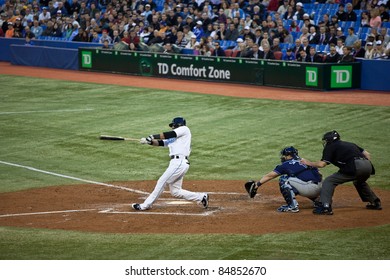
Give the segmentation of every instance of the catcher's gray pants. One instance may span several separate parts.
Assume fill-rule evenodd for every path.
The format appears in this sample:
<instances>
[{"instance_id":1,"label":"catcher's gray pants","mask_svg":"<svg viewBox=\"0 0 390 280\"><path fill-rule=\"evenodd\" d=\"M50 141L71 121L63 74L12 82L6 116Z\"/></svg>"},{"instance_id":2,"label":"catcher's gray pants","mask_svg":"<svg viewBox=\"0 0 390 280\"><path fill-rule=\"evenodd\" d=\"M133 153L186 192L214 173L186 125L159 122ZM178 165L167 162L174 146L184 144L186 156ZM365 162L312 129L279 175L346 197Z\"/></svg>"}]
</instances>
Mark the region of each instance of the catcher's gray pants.
<instances>
[{"instance_id":1,"label":"catcher's gray pants","mask_svg":"<svg viewBox=\"0 0 390 280\"><path fill-rule=\"evenodd\" d=\"M307 182L301 180L295 177L289 177L287 181L288 184L293 187L297 190L299 195L306 197L310 199L314 199L318 197L320 193L321 189L321 183L315 183L311 181Z\"/></svg>"},{"instance_id":2,"label":"catcher's gray pants","mask_svg":"<svg viewBox=\"0 0 390 280\"><path fill-rule=\"evenodd\" d=\"M363 202L368 202L373 203L378 198L365 181L370 177L372 170L372 166L370 160L360 159L355 160L356 174L354 175L348 175L338 172L335 173L326 178L323 182L321 191L320 196L320 200L325 207L331 206L332 202L332 198L337 185L352 181Z\"/></svg>"}]
</instances>

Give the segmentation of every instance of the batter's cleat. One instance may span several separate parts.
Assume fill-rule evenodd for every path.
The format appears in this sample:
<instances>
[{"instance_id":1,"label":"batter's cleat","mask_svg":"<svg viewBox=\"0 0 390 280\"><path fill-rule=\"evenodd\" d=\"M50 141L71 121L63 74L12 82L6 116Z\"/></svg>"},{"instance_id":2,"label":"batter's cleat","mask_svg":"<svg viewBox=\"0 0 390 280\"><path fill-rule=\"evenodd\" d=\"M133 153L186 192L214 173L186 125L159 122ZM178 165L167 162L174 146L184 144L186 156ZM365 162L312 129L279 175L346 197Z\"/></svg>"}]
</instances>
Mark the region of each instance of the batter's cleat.
<instances>
[{"instance_id":1,"label":"batter's cleat","mask_svg":"<svg viewBox=\"0 0 390 280\"><path fill-rule=\"evenodd\" d=\"M281 206L276 210L279 212L290 212L295 213L299 212L299 210L298 206L294 207L287 205L283 205Z\"/></svg>"},{"instance_id":2,"label":"batter's cleat","mask_svg":"<svg viewBox=\"0 0 390 280\"><path fill-rule=\"evenodd\" d=\"M325 207L321 205L314 208L316 209L313 210L313 214L320 215L333 215L333 212L331 207Z\"/></svg>"},{"instance_id":3,"label":"batter's cleat","mask_svg":"<svg viewBox=\"0 0 390 280\"><path fill-rule=\"evenodd\" d=\"M204 208L207 209L209 204L209 195L207 194L205 194L201 202Z\"/></svg>"},{"instance_id":4,"label":"batter's cleat","mask_svg":"<svg viewBox=\"0 0 390 280\"><path fill-rule=\"evenodd\" d=\"M136 203L132 204L131 206L134 210L141 211L142 211L140 204Z\"/></svg>"},{"instance_id":5,"label":"batter's cleat","mask_svg":"<svg viewBox=\"0 0 390 280\"><path fill-rule=\"evenodd\" d=\"M382 210L382 208L381 203L379 199L377 199L372 203L370 203L366 205L366 208L372 210Z\"/></svg>"}]
</instances>

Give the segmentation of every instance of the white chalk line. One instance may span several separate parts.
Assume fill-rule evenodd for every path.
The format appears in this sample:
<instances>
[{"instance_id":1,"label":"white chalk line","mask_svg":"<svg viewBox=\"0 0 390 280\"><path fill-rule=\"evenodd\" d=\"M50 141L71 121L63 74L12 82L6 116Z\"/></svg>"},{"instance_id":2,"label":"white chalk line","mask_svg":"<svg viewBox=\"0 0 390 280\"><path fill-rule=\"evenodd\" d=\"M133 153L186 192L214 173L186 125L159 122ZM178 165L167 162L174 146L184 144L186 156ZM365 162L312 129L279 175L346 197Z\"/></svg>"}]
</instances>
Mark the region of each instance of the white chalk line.
<instances>
[{"instance_id":1,"label":"white chalk line","mask_svg":"<svg viewBox=\"0 0 390 280\"><path fill-rule=\"evenodd\" d=\"M213 214L219 210L207 211L206 211L202 213L191 213L171 212L154 212L150 210L144 211L115 211L111 209L107 209L105 210L99 211L99 213L110 214L118 214L137 215L162 215L181 216L208 216Z\"/></svg>"},{"instance_id":2,"label":"white chalk line","mask_svg":"<svg viewBox=\"0 0 390 280\"><path fill-rule=\"evenodd\" d=\"M43 215L58 214L65 213L80 212L95 211L96 209L81 209L77 210L67 210L57 211L39 212L22 213L12 214L6 214L0 215L0 218L9 217L24 216L39 215Z\"/></svg>"},{"instance_id":3,"label":"white chalk line","mask_svg":"<svg viewBox=\"0 0 390 280\"><path fill-rule=\"evenodd\" d=\"M143 212L136 211L138 212L132 211L133 212L127 211L116 211L111 208L110 208L98 211L97 209L88 209L68 210L54 211L38 212L20 213L10 214L6 214L0 215L0 218L13 217L23 216L44 215L60 214L69 213L82 212L99 211L96 213L103 214L124 214L131 215L135 214L152 215L161 215L184 216L208 216L214 214L218 210L203 212L205 213L191 213L169 212L161 212L141 211Z\"/></svg>"},{"instance_id":4,"label":"white chalk line","mask_svg":"<svg viewBox=\"0 0 390 280\"><path fill-rule=\"evenodd\" d=\"M0 112L0 115L5 115L18 114L22 114L39 113L50 113L67 112L73 112L88 111L92 111L95 109L87 108L85 109L70 109L52 110L47 110L29 111L23 111L5 112Z\"/></svg>"},{"instance_id":5,"label":"white chalk line","mask_svg":"<svg viewBox=\"0 0 390 280\"><path fill-rule=\"evenodd\" d=\"M52 172L39 169L32 167L8 162L0 161L0 163L5 165L17 167L33 171L50 175L68 179L79 181L91 184L104 186L112 188L114 188L145 195L148 195L149 193L126 187L105 183L89 180L79 178L62 174Z\"/></svg>"}]
</instances>

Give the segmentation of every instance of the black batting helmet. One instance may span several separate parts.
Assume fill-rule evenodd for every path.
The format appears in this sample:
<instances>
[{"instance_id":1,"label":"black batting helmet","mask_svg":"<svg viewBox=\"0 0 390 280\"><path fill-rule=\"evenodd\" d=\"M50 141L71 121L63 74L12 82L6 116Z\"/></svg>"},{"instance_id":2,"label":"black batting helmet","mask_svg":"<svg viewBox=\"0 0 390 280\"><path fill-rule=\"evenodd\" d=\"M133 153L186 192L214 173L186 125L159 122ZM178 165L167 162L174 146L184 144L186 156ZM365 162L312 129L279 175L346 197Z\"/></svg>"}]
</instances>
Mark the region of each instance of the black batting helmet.
<instances>
[{"instance_id":1,"label":"black batting helmet","mask_svg":"<svg viewBox=\"0 0 390 280\"><path fill-rule=\"evenodd\" d=\"M172 128L176 128L182 126L186 126L186 120L182 117L175 117L169 125Z\"/></svg>"},{"instance_id":2,"label":"black batting helmet","mask_svg":"<svg viewBox=\"0 0 390 280\"><path fill-rule=\"evenodd\" d=\"M335 130L327 132L323 135L323 136L322 140L327 144L336 141L340 140L340 134Z\"/></svg>"}]
</instances>

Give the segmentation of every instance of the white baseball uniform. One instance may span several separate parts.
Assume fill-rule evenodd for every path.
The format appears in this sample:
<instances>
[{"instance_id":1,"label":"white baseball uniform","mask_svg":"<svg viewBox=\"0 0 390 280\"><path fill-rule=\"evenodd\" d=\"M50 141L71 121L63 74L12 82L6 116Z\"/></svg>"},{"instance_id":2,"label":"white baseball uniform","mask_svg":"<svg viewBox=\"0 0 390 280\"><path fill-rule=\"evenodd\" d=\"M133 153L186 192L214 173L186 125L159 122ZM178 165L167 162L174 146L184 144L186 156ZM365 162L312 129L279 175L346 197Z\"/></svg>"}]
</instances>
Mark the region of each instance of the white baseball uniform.
<instances>
[{"instance_id":1,"label":"white baseball uniform","mask_svg":"<svg viewBox=\"0 0 390 280\"><path fill-rule=\"evenodd\" d=\"M176 138L164 139L164 147L169 147L169 155L171 159L168 167L159 179L153 191L141 205L140 203L141 210L145 210L151 208L153 204L159 197L162 193L167 185L169 186L171 194L175 197L193 201L201 201L206 194L193 192L182 189L182 185L183 179L189 168L189 158L191 150L191 134L190 129L186 126L181 126L174 129L177 136Z\"/></svg>"}]
</instances>

